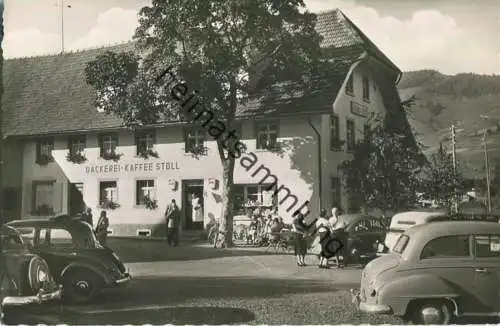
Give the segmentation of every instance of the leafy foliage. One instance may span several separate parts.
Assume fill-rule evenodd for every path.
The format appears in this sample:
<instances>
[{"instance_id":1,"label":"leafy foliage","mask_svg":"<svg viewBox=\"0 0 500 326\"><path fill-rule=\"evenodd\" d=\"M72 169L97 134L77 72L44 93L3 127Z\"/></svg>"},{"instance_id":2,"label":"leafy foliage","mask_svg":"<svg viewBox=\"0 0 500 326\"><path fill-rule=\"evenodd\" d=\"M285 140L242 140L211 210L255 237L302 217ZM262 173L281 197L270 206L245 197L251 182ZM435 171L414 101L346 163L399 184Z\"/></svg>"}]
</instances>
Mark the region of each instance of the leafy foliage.
<instances>
[{"instance_id":1,"label":"leafy foliage","mask_svg":"<svg viewBox=\"0 0 500 326\"><path fill-rule=\"evenodd\" d=\"M408 135L404 135L389 128L387 121L376 120L369 135L365 136L364 140L358 142L355 146L352 159L344 161L339 167L343 176L343 181L350 196L367 208L376 208L384 211L412 207L417 202L417 191L420 183L419 176L421 169L420 152L416 146L408 146Z\"/></svg>"},{"instance_id":2,"label":"leafy foliage","mask_svg":"<svg viewBox=\"0 0 500 326\"><path fill-rule=\"evenodd\" d=\"M424 183L424 192L427 198L434 200L442 207L451 208L453 202L459 195L464 193L465 189L465 182L458 168L456 173L453 168L453 159L451 154L447 153L446 149L441 144L437 152L431 157L431 161L429 165L426 169L426 180Z\"/></svg>"},{"instance_id":3,"label":"leafy foliage","mask_svg":"<svg viewBox=\"0 0 500 326\"><path fill-rule=\"evenodd\" d=\"M273 84L293 80L295 88L299 84L310 85L311 75L319 70L317 64L321 55L320 38L315 29L315 15L302 10L305 6L303 0L209 1L153 0L151 5L141 9L139 23L135 36L140 56L134 53L116 53L108 52L88 64L85 71L87 83L94 87L98 94L96 102L105 112L117 114L128 126L145 125L171 120L181 120L189 122L188 117L172 99L170 85L156 79L170 66L175 67L175 74L185 81L190 93L195 89L198 97L203 100L203 105L212 111L228 132L233 129L237 106L250 98L266 94ZM229 209L232 205L235 157L225 150L228 145L219 136L216 143L223 167L223 209L222 228L232 233L232 216ZM285 92L290 83L282 83Z\"/></svg>"},{"instance_id":4,"label":"leafy foliage","mask_svg":"<svg viewBox=\"0 0 500 326\"><path fill-rule=\"evenodd\" d=\"M79 164L83 163L87 161L87 159L82 153L78 152L68 151L67 155L66 156L67 161L70 162L77 164Z\"/></svg>"},{"instance_id":5,"label":"leafy foliage","mask_svg":"<svg viewBox=\"0 0 500 326\"><path fill-rule=\"evenodd\" d=\"M150 210L154 210L158 208L157 200L153 199L148 196L145 196L144 199L144 203L146 208Z\"/></svg>"},{"instance_id":6,"label":"leafy foliage","mask_svg":"<svg viewBox=\"0 0 500 326\"><path fill-rule=\"evenodd\" d=\"M36 163L41 166L45 166L54 161L53 157L50 155L44 154L42 154L37 158Z\"/></svg>"}]
</instances>

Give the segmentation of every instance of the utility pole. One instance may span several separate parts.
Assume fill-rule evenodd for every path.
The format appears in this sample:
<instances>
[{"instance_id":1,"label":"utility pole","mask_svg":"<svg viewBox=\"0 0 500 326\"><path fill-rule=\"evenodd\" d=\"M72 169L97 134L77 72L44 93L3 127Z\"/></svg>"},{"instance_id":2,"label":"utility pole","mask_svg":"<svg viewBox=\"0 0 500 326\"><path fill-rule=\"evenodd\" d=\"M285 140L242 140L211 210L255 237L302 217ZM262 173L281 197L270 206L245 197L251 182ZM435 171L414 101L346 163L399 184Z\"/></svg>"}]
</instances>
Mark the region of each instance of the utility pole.
<instances>
[{"instance_id":1,"label":"utility pole","mask_svg":"<svg viewBox=\"0 0 500 326\"><path fill-rule=\"evenodd\" d=\"M60 0L60 16L61 34L61 53L64 53L65 49L65 45L64 28L64 11L65 7L64 0ZM71 8L71 5L66 5L67 8Z\"/></svg>"},{"instance_id":2,"label":"utility pole","mask_svg":"<svg viewBox=\"0 0 500 326\"><path fill-rule=\"evenodd\" d=\"M457 173L456 150L456 133L455 124L452 124L451 128L451 132L452 152L452 158L453 174L455 178ZM458 204L457 191L458 190L454 189L454 195L453 206L452 210L454 214L458 212Z\"/></svg>"},{"instance_id":3,"label":"utility pole","mask_svg":"<svg viewBox=\"0 0 500 326\"><path fill-rule=\"evenodd\" d=\"M488 212L491 212L491 196L490 181L489 160L488 154L487 137L487 129L485 129L483 136L484 151L485 157L485 167L486 173L487 193L487 198Z\"/></svg>"}]
</instances>

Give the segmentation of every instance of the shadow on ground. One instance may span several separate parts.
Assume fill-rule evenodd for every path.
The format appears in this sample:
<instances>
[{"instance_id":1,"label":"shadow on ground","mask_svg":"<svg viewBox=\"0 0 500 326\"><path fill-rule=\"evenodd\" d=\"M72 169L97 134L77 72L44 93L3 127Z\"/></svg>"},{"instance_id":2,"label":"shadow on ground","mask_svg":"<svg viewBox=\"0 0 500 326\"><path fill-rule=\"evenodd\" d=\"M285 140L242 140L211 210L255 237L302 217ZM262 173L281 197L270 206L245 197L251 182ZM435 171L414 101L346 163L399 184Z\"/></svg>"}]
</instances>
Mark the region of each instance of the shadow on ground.
<instances>
[{"instance_id":1,"label":"shadow on ground","mask_svg":"<svg viewBox=\"0 0 500 326\"><path fill-rule=\"evenodd\" d=\"M211 247L198 244L193 244L187 243L181 244L177 247L171 247L162 241L153 241L129 239L111 239L108 240L108 247L112 249L119 255L121 260L126 263L139 262L172 261L199 260L226 257L249 256L254 256L271 255L277 253L271 252L267 252L262 248L240 248L236 247L228 249L218 249Z\"/></svg>"}]
</instances>

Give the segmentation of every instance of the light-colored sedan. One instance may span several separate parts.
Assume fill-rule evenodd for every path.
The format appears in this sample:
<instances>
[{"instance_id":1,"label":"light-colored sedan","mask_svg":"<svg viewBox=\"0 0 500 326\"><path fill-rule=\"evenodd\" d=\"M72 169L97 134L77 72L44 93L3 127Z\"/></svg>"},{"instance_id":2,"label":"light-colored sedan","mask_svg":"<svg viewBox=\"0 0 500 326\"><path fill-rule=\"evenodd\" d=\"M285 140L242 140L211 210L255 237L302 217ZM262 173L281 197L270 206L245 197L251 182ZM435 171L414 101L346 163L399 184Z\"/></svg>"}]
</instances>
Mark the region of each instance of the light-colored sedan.
<instances>
[{"instance_id":1,"label":"light-colored sedan","mask_svg":"<svg viewBox=\"0 0 500 326\"><path fill-rule=\"evenodd\" d=\"M351 290L353 301L361 311L369 313L392 314L419 324L449 324L455 317L466 316L499 316L500 308L500 224L488 222L445 221L418 225L410 228L401 235L393 249L393 253L378 258L370 262L363 271L360 288Z\"/></svg>"}]
</instances>

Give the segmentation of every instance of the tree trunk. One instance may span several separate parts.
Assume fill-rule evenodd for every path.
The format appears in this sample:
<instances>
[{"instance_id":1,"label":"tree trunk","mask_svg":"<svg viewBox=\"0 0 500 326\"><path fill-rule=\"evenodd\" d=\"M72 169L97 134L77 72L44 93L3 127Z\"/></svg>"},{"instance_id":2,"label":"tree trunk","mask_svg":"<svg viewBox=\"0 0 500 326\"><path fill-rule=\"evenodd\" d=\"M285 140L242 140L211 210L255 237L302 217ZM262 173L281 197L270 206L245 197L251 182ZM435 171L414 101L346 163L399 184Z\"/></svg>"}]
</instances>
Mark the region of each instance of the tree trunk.
<instances>
[{"instance_id":1,"label":"tree trunk","mask_svg":"<svg viewBox=\"0 0 500 326\"><path fill-rule=\"evenodd\" d=\"M2 127L3 123L3 109L2 105L3 89L4 91L3 84L3 80L4 79L0 78L0 229L4 223L3 204L3 182L2 184L3 178L3 131ZM0 42L3 42L4 34L3 18L4 6L3 1L0 4ZM4 48L0 47L0 77L3 76L3 49ZM0 254L2 251L2 245L0 240Z\"/></svg>"},{"instance_id":2,"label":"tree trunk","mask_svg":"<svg viewBox=\"0 0 500 326\"><path fill-rule=\"evenodd\" d=\"M222 185L222 210L221 229L226 232L225 242L225 246L228 248L233 246L233 204L234 184L233 179L235 163L235 159L229 155L226 159L222 161L223 170Z\"/></svg>"}]
</instances>

